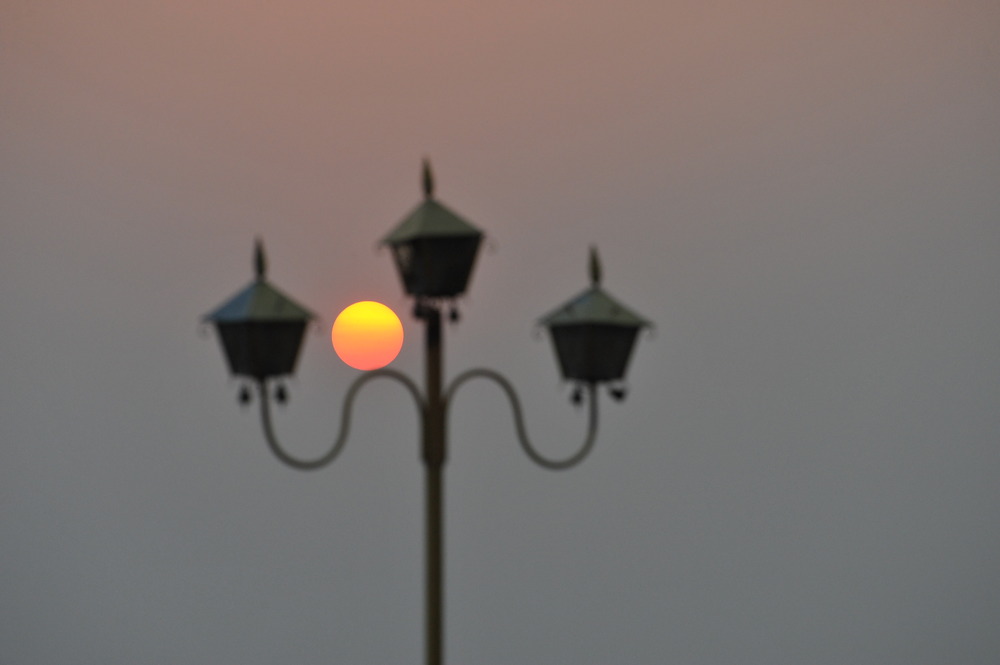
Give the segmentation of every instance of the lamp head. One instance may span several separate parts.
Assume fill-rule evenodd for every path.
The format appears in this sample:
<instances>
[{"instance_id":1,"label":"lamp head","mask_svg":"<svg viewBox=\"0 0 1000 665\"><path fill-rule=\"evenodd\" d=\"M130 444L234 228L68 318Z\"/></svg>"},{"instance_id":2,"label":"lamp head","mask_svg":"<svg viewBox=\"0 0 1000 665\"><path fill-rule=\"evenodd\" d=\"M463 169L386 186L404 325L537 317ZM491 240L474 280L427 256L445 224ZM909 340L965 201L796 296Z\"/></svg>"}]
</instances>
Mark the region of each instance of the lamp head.
<instances>
[{"instance_id":1,"label":"lamp head","mask_svg":"<svg viewBox=\"0 0 1000 665\"><path fill-rule=\"evenodd\" d=\"M245 376L259 381L293 373L302 344L306 326L314 315L270 284L266 278L266 260L262 242L258 239L255 244L254 259L255 280L202 319L215 326L231 373L237 376Z\"/></svg>"},{"instance_id":2,"label":"lamp head","mask_svg":"<svg viewBox=\"0 0 1000 665\"><path fill-rule=\"evenodd\" d=\"M424 160L422 175L424 201L415 208L381 241L389 246L406 293L420 299L437 298L454 298L464 293L468 285L483 235L481 231L434 199L434 180L429 162Z\"/></svg>"},{"instance_id":3,"label":"lamp head","mask_svg":"<svg viewBox=\"0 0 1000 665\"><path fill-rule=\"evenodd\" d=\"M591 248L589 267L591 282L590 287L540 319L540 324L548 328L563 379L587 383L616 382L624 379L638 332L651 324L616 300L600 287L601 269L596 248Z\"/></svg>"}]
</instances>

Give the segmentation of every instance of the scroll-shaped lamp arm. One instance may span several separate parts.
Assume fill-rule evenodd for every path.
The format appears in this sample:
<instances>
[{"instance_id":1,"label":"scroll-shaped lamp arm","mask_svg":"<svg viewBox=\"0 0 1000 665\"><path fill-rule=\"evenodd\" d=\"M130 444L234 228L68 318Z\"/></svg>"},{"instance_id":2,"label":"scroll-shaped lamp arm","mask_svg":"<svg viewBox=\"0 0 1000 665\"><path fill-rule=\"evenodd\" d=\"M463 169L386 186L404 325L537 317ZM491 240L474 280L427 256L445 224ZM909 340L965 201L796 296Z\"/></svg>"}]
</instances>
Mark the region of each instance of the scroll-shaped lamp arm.
<instances>
[{"instance_id":1,"label":"scroll-shaped lamp arm","mask_svg":"<svg viewBox=\"0 0 1000 665\"><path fill-rule=\"evenodd\" d=\"M596 384L588 384L589 418L586 436L582 445L576 453L562 460L554 460L544 456L536 450L527 435L520 403L513 385L502 374L487 368L475 368L463 372L454 378L445 393L446 404L450 406L452 398L459 387L468 380L475 378L482 378L494 380L507 395L511 404L515 423L515 428L519 442L530 459L542 467L552 470L563 470L574 466L583 460L590 452L596 440L598 420Z\"/></svg>"},{"instance_id":2,"label":"scroll-shaped lamp arm","mask_svg":"<svg viewBox=\"0 0 1000 665\"><path fill-rule=\"evenodd\" d=\"M343 449L349 433L351 412L354 400L363 385L374 379L382 377L393 379L399 382L408 390L415 400L419 414L422 418L425 410L425 401L417 385L406 375L391 369L381 369L368 372L356 378L349 387L344 399L339 433L332 446L326 453L313 460L304 460L291 455L282 448L275 434L271 420L269 398L264 379L257 382L263 431L270 450L281 462L295 469L306 471L320 469L333 461Z\"/></svg>"}]
</instances>

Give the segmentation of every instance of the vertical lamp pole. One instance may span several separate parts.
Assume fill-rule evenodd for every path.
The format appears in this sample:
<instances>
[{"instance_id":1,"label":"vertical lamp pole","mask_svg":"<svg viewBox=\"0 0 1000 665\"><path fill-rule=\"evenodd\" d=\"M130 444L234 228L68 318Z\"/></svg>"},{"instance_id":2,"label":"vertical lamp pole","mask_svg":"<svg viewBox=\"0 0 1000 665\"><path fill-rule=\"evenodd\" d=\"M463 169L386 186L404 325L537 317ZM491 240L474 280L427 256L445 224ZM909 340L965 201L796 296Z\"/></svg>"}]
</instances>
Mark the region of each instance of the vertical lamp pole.
<instances>
[{"instance_id":1,"label":"vertical lamp pole","mask_svg":"<svg viewBox=\"0 0 1000 665\"><path fill-rule=\"evenodd\" d=\"M442 393L442 359L441 318L439 310L430 307L425 314L426 328L426 382L425 387L427 399L426 413L423 419L422 455L425 466L426 486L426 511L425 524L426 538L425 563L426 567L425 580L426 664L437 665L443 662L443 477L444 462L447 456L444 421L445 411Z\"/></svg>"},{"instance_id":2,"label":"vertical lamp pole","mask_svg":"<svg viewBox=\"0 0 1000 665\"><path fill-rule=\"evenodd\" d=\"M362 385L376 378L389 378L403 385L415 400L421 424L421 455L426 475L425 518L426 545L425 556L425 662L429 665L442 665L444 648L443 473L447 455L446 420L451 399L459 387L467 381L478 377L496 382L511 403L517 439L528 456L537 464L556 471L578 464L591 450L597 431L597 386L605 384L616 401L624 398L624 376L638 332L649 324L600 288L601 272L596 250L591 250L590 287L540 320L550 333L562 377L574 384L573 403L589 402L589 420L585 440L577 452L565 459L553 460L538 452L526 435L520 403L512 384L494 369L476 368L462 372L446 387L443 380L443 342L442 311L447 308L450 321L459 320L454 300L466 291L483 233L436 200L430 164L423 162L423 201L381 242L390 248L405 291L414 298L414 316L425 323L425 383L423 391L406 375L392 369L373 370L356 377L344 397L339 434L327 453L307 461L288 453L276 437L271 420L270 399L283 403L288 395L281 378L294 372L306 325L314 316L267 281L263 248L258 240L254 258L255 281L204 318L215 326L231 373L254 385L260 406L262 428L270 450L282 463L300 470L318 470L333 461L342 449L348 436L353 402ZM243 384L238 395L243 404L253 400L250 385Z\"/></svg>"}]
</instances>

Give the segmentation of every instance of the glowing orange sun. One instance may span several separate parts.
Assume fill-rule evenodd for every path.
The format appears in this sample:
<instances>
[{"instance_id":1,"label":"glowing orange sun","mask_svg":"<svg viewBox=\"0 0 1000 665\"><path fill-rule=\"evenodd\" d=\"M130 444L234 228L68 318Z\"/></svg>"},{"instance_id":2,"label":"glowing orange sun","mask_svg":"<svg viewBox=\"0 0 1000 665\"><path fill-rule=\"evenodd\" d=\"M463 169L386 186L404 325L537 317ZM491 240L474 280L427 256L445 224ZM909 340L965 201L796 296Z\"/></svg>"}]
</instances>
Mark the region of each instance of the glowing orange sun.
<instances>
[{"instance_id":1,"label":"glowing orange sun","mask_svg":"<svg viewBox=\"0 0 1000 665\"><path fill-rule=\"evenodd\" d=\"M390 308L380 303L371 301L362 301L348 306L337 317L333 325L331 335L333 347L343 362L358 370L372 370L386 366L396 358L402 346L404 334L400 319Z\"/></svg>"}]
</instances>

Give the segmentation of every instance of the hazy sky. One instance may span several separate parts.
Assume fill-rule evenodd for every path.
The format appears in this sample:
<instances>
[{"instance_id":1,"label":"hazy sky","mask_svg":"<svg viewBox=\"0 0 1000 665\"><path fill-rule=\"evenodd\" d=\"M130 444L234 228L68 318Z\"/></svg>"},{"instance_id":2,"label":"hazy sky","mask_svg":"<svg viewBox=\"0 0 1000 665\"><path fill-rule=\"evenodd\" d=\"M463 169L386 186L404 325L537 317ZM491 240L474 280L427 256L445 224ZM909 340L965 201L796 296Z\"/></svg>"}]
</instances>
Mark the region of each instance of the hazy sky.
<instances>
[{"instance_id":1,"label":"hazy sky","mask_svg":"<svg viewBox=\"0 0 1000 665\"><path fill-rule=\"evenodd\" d=\"M489 234L458 324L447 329L447 374L481 364L503 370L520 389L533 438L550 454L569 451L582 436L585 413L570 406L547 341L532 334L536 319L586 286L587 246L600 245L607 289L657 325L637 348L624 404L602 400L601 440L584 465L564 474L538 469L519 451L503 394L490 384L468 383L453 402L447 494L447 657L453 664L993 665L1000 650L1000 46L1000 4L981 2L584 1L424 2L5 0L0 6L0 354L6 374L0 395L0 662L21 665L418 663L422 653L422 482L414 407L398 385L375 382L359 398L352 439L336 465L312 475L291 471L269 457L254 412L239 409L215 337L201 330L198 319L250 280L253 237L265 238L274 283L321 315L277 424L289 447L304 455L321 450L336 429L341 396L356 373L335 358L326 336L337 311L354 300L375 299L409 312L388 256L375 245L419 200L419 160L432 157L440 199ZM396 368L420 377L420 330L406 314L407 340Z\"/></svg>"}]
</instances>

